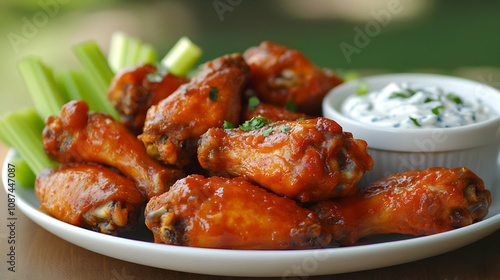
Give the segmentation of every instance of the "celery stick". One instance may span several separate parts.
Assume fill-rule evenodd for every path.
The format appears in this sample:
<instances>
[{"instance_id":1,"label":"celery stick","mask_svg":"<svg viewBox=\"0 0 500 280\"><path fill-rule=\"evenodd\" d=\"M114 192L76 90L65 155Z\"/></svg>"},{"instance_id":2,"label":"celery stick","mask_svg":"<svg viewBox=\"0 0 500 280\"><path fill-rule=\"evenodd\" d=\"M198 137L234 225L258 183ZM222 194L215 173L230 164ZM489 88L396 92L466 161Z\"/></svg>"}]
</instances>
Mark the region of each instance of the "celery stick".
<instances>
[{"instance_id":1,"label":"celery stick","mask_svg":"<svg viewBox=\"0 0 500 280\"><path fill-rule=\"evenodd\" d=\"M13 157L10 162L10 163L14 165L16 170L14 179L20 185L24 187L31 188L35 185L36 175L31 169L27 163L23 158L19 157Z\"/></svg>"},{"instance_id":2,"label":"celery stick","mask_svg":"<svg viewBox=\"0 0 500 280\"><path fill-rule=\"evenodd\" d=\"M178 41L161 61L161 64L171 73L178 76L185 76L187 73L197 61L201 55L202 51L198 46L193 43L186 37L181 37Z\"/></svg>"},{"instance_id":3,"label":"celery stick","mask_svg":"<svg viewBox=\"0 0 500 280\"><path fill-rule=\"evenodd\" d=\"M114 32L111 38L110 47L108 55L108 61L110 66L115 73L117 72L125 66L126 57L128 52L128 45L129 37L125 33L121 32Z\"/></svg>"},{"instance_id":4,"label":"celery stick","mask_svg":"<svg viewBox=\"0 0 500 280\"><path fill-rule=\"evenodd\" d=\"M80 70L70 69L61 71L56 77L60 91L65 91L71 100L83 100L87 102L90 111L96 111L105 112L107 109L105 105L109 101L102 102L101 98L90 84L91 84L84 72Z\"/></svg>"},{"instance_id":5,"label":"celery stick","mask_svg":"<svg viewBox=\"0 0 500 280\"><path fill-rule=\"evenodd\" d=\"M9 114L0 120L0 131L2 131L10 146L20 153L21 157L25 160L32 171L37 174L47 167L54 167L58 164L53 161L45 154L41 135L42 135L41 125L42 121L40 117L31 109L28 110L16 111Z\"/></svg>"},{"instance_id":6,"label":"celery stick","mask_svg":"<svg viewBox=\"0 0 500 280\"><path fill-rule=\"evenodd\" d=\"M146 63L153 64L156 62L157 58L157 54L155 49L152 45L148 44L143 44L141 48L137 62L137 64L144 64Z\"/></svg>"},{"instance_id":7,"label":"celery stick","mask_svg":"<svg viewBox=\"0 0 500 280\"><path fill-rule=\"evenodd\" d=\"M123 66L133 66L137 65L137 63L142 43L141 43L139 39L135 38L129 38L128 43L127 55L125 59L125 65Z\"/></svg>"},{"instance_id":8,"label":"celery stick","mask_svg":"<svg viewBox=\"0 0 500 280\"><path fill-rule=\"evenodd\" d=\"M39 59L32 57L26 57L20 61L18 65L20 73L24 80L37 110L42 118L45 118L51 115L59 115L61 107L68 101L68 98L58 90L52 70L48 67Z\"/></svg>"},{"instance_id":9,"label":"celery stick","mask_svg":"<svg viewBox=\"0 0 500 280\"><path fill-rule=\"evenodd\" d=\"M106 59L97 44L93 40L88 42L82 43L73 47L73 51L82 65L89 81L94 87L96 91L95 98L107 109L102 111L109 114L118 120L119 118L119 114L107 99L106 94L114 74L109 65Z\"/></svg>"}]
</instances>

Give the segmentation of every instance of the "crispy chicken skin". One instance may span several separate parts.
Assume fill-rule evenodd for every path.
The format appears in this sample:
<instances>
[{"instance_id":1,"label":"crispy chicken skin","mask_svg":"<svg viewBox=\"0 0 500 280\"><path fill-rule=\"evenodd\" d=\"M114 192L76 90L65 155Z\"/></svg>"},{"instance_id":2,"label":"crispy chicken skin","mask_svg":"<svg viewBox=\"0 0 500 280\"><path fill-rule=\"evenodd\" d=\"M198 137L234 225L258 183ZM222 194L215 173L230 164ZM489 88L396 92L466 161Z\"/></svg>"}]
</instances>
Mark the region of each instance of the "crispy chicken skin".
<instances>
[{"instance_id":1,"label":"crispy chicken skin","mask_svg":"<svg viewBox=\"0 0 500 280\"><path fill-rule=\"evenodd\" d=\"M153 74L157 72L157 68L153 65L149 64L146 64L135 67L128 67L121 70L113 79L110 87L107 93L108 98L120 114L121 122L131 131L136 135L142 133L143 126L145 121L147 111L151 106L156 104L171 94L181 85L189 81L187 78L177 76L170 74L164 75L160 82L155 82L151 81L147 78L148 74Z\"/></svg>"},{"instance_id":2,"label":"crispy chicken skin","mask_svg":"<svg viewBox=\"0 0 500 280\"><path fill-rule=\"evenodd\" d=\"M245 59L250 67L251 71L251 79L250 84L256 92L259 99L266 103L270 103L279 106L284 107L288 102L292 101L297 107L299 111L313 116L317 116L321 115L321 103L323 98L329 90L343 82L333 71L325 69L321 69L313 64L299 51L268 41L264 41L259 46L249 48L244 54Z\"/></svg>"},{"instance_id":3,"label":"crispy chicken skin","mask_svg":"<svg viewBox=\"0 0 500 280\"><path fill-rule=\"evenodd\" d=\"M179 165L187 165L194 154L195 155L198 138L211 127L222 127L224 120L234 123L238 123L241 106L241 95L249 77L249 69L241 54L237 53L230 55L226 55L206 63L200 73L188 83L183 85L172 94L158 104L151 107L148 111L143 132L139 137L147 148L148 154L166 164Z\"/></svg>"},{"instance_id":4,"label":"crispy chicken skin","mask_svg":"<svg viewBox=\"0 0 500 280\"><path fill-rule=\"evenodd\" d=\"M301 119L311 119L311 117L305 114L288 110L285 108L265 103L261 103L251 110L248 106L244 109L243 121L250 120L255 117L264 117L272 120L273 121L295 121Z\"/></svg>"},{"instance_id":5,"label":"crispy chicken skin","mask_svg":"<svg viewBox=\"0 0 500 280\"><path fill-rule=\"evenodd\" d=\"M192 175L176 182L168 192L150 200L146 207L145 214L146 225L154 234L155 242L160 243L210 248L239 249L299 249L323 247L329 243L329 239L323 233L318 219L313 212L300 207L292 200L275 195L240 178L229 179L220 177L214 177L206 178L200 175Z\"/></svg>"},{"instance_id":6,"label":"crispy chicken skin","mask_svg":"<svg viewBox=\"0 0 500 280\"><path fill-rule=\"evenodd\" d=\"M43 142L46 153L53 159L61 163L80 162L95 162L111 166L117 169L126 176L134 181L138 188L143 191L148 199L164 192L178 179L184 176L183 172L176 168L163 166L148 155L143 145L125 126L106 114L97 112L88 112L88 105L83 101L71 101L63 106L60 116L52 116L46 119L46 126L43 132Z\"/></svg>"},{"instance_id":7,"label":"crispy chicken skin","mask_svg":"<svg viewBox=\"0 0 500 280\"><path fill-rule=\"evenodd\" d=\"M213 128L208 130L201 138L198 150L198 158L202 167L219 175L241 176L280 195L286 196L304 202L311 202L336 197L341 197L354 194L356 190L356 184L367 170L371 170L373 161L366 151L367 145L365 141L353 139L351 133L343 132L341 127L335 121L325 118L318 118L309 120L286 122L275 122L254 130L245 131L240 128L231 129Z\"/></svg>"},{"instance_id":8,"label":"crispy chicken skin","mask_svg":"<svg viewBox=\"0 0 500 280\"><path fill-rule=\"evenodd\" d=\"M41 204L41 209L60 220L73 225L115 235L122 231L131 230L136 226L139 216L144 206L145 198L132 181L106 167L96 164L73 163L62 165L54 169L48 168L38 174L35 184L35 192Z\"/></svg>"},{"instance_id":9,"label":"crispy chicken skin","mask_svg":"<svg viewBox=\"0 0 500 280\"><path fill-rule=\"evenodd\" d=\"M482 180L469 170L464 168L449 169L436 167L422 171L418 170L393 175L370 184L364 187L353 196L336 200L320 202L311 208L320 217L322 224L332 235L332 241L344 244L351 244L356 242L364 236L376 234L396 233L416 235L428 235L442 232L469 225L484 218L487 214L491 199L490 192L485 188Z\"/></svg>"}]
</instances>

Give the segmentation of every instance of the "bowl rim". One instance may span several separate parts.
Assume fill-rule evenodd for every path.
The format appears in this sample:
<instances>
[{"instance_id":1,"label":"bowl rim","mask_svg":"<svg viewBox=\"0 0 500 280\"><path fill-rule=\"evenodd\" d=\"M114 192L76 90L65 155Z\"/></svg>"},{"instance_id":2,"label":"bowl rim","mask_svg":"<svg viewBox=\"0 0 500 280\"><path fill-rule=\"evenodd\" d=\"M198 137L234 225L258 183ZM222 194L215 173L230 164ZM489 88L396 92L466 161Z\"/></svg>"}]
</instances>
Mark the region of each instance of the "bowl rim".
<instances>
[{"instance_id":1,"label":"bowl rim","mask_svg":"<svg viewBox=\"0 0 500 280\"><path fill-rule=\"evenodd\" d=\"M332 89L323 100L323 115L338 122L346 131L352 132L355 138L361 138L368 142L369 148L393 151L418 152L433 152L465 149L494 143L500 141L500 90L479 82L463 78L438 74L416 73L393 73L365 77L344 83ZM341 111L342 105L347 97L354 94L358 84L362 80L377 90L391 82L411 82L425 83L430 81L433 85L444 87L440 84L455 83L474 88L476 97L483 100L489 97L496 98L499 102L487 102L496 113L495 117L480 122L463 126L446 128L395 128L372 125L360 122L343 115ZM457 92L460 97L471 98L463 93ZM383 133L384 137L377 135Z\"/></svg>"}]
</instances>

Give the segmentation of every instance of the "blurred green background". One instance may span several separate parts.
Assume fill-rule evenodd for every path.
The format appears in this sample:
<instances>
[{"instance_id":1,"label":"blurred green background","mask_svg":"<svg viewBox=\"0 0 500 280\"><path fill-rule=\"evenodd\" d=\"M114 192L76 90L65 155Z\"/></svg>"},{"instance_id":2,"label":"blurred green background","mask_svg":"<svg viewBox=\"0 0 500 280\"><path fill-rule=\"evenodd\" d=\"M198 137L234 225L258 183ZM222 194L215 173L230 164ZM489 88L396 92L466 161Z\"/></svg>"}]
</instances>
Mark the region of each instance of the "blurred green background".
<instances>
[{"instance_id":1,"label":"blurred green background","mask_svg":"<svg viewBox=\"0 0 500 280\"><path fill-rule=\"evenodd\" d=\"M384 72L434 72L465 77L500 87L500 1L474 0L435 1L431 0L305 0L218 0L150 1L116 0L105 1L91 0L3 0L0 4L0 62L0 114L15 109L32 106L28 93L17 71L16 61L27 55L37 55L56 70L79 66L71 51L72 45L90 39L96 40L104 51L108 50L111 33L120 30L155 45L161 58L181 36L187 36L204 50L202 62L230 52L240 52L265 40L270 40L298 49L318 65L346 71L353 70L364 76Z\"/></svg>"}]
</instances>

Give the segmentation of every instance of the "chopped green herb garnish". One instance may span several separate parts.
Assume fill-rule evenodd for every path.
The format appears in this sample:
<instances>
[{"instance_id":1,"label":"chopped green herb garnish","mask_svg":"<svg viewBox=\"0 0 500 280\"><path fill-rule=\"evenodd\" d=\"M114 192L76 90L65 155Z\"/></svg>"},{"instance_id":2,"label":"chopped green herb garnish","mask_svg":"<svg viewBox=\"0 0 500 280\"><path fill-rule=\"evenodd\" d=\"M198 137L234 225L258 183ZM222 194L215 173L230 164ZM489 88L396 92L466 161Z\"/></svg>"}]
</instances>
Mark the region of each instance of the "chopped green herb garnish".
<instances>
[{"instance_id":1,"label":"chopped green herb garnish","mask_svg":"<svg viewBox=\"0 0 500 280\"><path fill-rule=\"evenodd\" d=\"M297 120L299 121L304 121L305 119L306 118L302 117Z\"/></svg>"},{"instance_id":2,"label":"chopped green herb garnish","mask_svg":"<svg viewBox=\"0 0 500 280\"><path fill-rule=\"evenodd\" d=\"M157 72L156 73L152 73L146 74L148 75L146 77L149 81L158 83L162 81L163 80L163 76L159 73Z\"/></svg>"},{"instance_id":3,"label":"chopped green herb garnish","mask_svg":"<svg viewBox=\"0 0 500 280\"><path fill-rule=\"evenodd\" d=\"M258 97L254 96L253 96L249 98L248 103L248 107L250 111L254 111L256 108L260 103L260 101Z\"/></svg>"},{"instance_id":4,"label":"chopped green herb garnish","mask_svg":"<svg viewBox=\"0 0 500 280\"><path fill-rule=\"evenodd\" d=\"M364 95L368 93L369 89L368 83L362 80L360 80L357 87L357 95Z\"/></svg>"},{"instance_id":5,"label":"chopped green herb garnish","mask_svg":"<svg viewBox=\"0 0 500 280\"><path fill-rule=\"evenodd\" d=\"M439 106L438 106L434 108L431 110L433 114L438 115L439 115L439 109L444 109L444 107L445 106L441 105Z\"/></svg>"},{"instance_id":6,"label":"chopped green herb garnish","mask_svg":"<svg viewBox=\"0 0 500 280\"><path fill-rule=\"evenodd\" d=\"M446 95L446 98L452 101L457 104L462 104L463 102L458 96L452 93L450 93Z\"/></svg>"},{"instance_id":7,"label":"chopped green herb garnish","mask_svg":"<svg viewBox=\"0 0 500 280\"><path fill-rule=\"evenodd\" d=\"M424 103L428 103L430 102L437 101L431 98L426 98L426 101L425 99Z\"/></svg>"},{"instance_id":8,"label":"chopped green herb garnish","mask_svg":"<svg viewBox=\"0 0 500 280\"><path fill-rule=\"evenodd\" d=\"M218 89L215 87L211 87L210 86L211 90L209 93L209 98L213 101L217 101L218 97L217 92L218 94Z\"/></svg>"},{"instance_id":9,"label":"chopped green herb garnish","mask_svg":"<svg viewBox=\"0 0 500 280\"><path fill-rule=\"evenodd\" d=\"M408 88L407 90L410 94L410 97L414 95L419 91L417 90L413 90Z\"/></svg>"},{"instance_id":10,"label":"chopped green herb garnish","mask_svg":"<svg viewBox=\"0 0 500 280\"><path fill-rule=\"evenodd\" d=\"M273 127L271 127L269 128L264 130L263 132L263 136L267 137L268 136L270 135L273 130Z\"/></svg>"},{"instance_id":11,"label":"chopped green herb garnish","mask_svg":"<svg viewBox=\"0 0 500 280\"><path fill-rule=\"evenodd\" d=\"M399 97L404 98L408 98L409 96L404 93L397 92L393 92L391 95L390 97L389 95L389 99L391 99Z\"/></svg>"},{"instance_id":12,"label":"chopped green herb garnish","mask_svg":"<svg viewBox=\"0 0 500 280\"><path fill-rule=\"evenodd\" d=\"M296 105L293 101L294 100L289 100L286 105L286 109L290 111L295 111L297 110L297 106Z\"/></svg>"},{"instance_id":13,"label":"chopped green herb garnish","mask_svg":"<svg viewBox=\"0 0 500 280\"><path fill-rule=\"evenodd\" d=\"M421 126L418 122L416 118L409 117L412 122L418 127L422 127Z\"/></svg>"},{"instance_id":14,"label":"chopped green herb garnish","mask_svg":"<svg viewBox=\"0 0 500 280\"><path fill-rule=\"evenodd\" d=\"M232 123L225 120L224 119L223 128L226 129L230 129L234 128L234 125Z\"/></svg>"},{"instance_id":15,"label":"chopped green herb garnish","mask_svg":"<svg viewBox=\"0 0 500 280\"><path fill-rule=\"evenodd\" d=\"M282 126L280 129L283 133L287 133L290 132L291 128L290 127L285 125L286 126Z\"/></svg>"},{"instance_id":16,"label":"chopped green herb garnish","mask_svg":"<svg viewBox=\"0 0 500 280\"><path fill-rule=\"evenodd\" d=\"M239 126L242 130L247 131L254 130L252 129L257 129L261 128L267 124L272 122L273 121L269 119L264 117L254 117L250 120L248 120L243 123L243 124Z\"/></svg>"}]
</instances>

